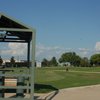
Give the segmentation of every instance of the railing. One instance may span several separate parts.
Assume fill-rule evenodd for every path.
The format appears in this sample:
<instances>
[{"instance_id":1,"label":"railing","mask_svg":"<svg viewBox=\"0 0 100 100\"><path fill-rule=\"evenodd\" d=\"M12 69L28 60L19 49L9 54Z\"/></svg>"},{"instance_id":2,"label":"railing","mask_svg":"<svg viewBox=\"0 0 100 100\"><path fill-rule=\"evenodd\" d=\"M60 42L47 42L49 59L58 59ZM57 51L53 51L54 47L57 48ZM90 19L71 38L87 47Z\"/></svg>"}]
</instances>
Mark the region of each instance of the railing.
<instances>
[{"instance_id":1,"label":"railing","mask_svg":"<svg viewBox=\"0 0 100 100\"><path fill-rule=\"evenodd\" d=\"M30 84L26 84L25 86L24 82L25 84L25 79L29 79L31 75L29 74L25 75L27 74L5 74L6 71L13 71L11 70L0 70L0 100L19 100L20 97L21 99L22 100L30 100L30 98L25 98L24 95L24 90L25 90L29 91L31 88L32 87L28 85ZM16 82L17 80L16 85L17 86L8 86L10 85L6 86L5 85L5 77L13 77L11 78L16 77ZM15 95L16 94L17 95L13 98L6 98L4 94L5 94L5 90L8 89L15 89L16 91ZM29 80L28 81L29 83Z\"/></svg>"}]
</instances>

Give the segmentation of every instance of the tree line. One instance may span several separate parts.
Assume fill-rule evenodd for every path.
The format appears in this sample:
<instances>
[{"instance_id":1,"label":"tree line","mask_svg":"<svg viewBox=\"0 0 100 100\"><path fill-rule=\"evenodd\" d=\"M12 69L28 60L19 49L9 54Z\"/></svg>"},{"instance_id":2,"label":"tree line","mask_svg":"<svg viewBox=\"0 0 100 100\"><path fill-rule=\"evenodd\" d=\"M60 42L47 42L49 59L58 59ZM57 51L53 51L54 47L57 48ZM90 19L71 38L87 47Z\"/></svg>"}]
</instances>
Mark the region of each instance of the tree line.
<instances>
[{"instance_id":1,"label":"tree line","mask_svg":"<svg viewBox=\"0 0 100 100\"><path fill-rule=\"evenodd\" d=\"M15 63L15 60L13 56L12 56L10 60L11 66L13 67ZM3 63L3 60L1 56L0 57L0 65L4 64Z\"/></svg>"},{"instance_id":2,"label":"tree line","mask_svg":"<svg viewBox=\"0 0 100 100\"><path fill-rule=\"evenodd\" d=\"M84 57L83 58L78 55L74 52L65 52L67 53L63 53L59 59L57 61L56 57L53 57L49 60L48 61L45 57L42 61L42 66L44 67L49 66L47 67L54 66L58 66L60 62L61 63L65 64L66 62L70 63L70 66L85 67L100 66L100 54L93 54L90 58Z\"/></svg>"},{"instance_id":3,"label":"tree line","mask_svg":"<svg viewBox=\"0 0 100 100\"><path fill-rule=\"evenodd\" d=\"M48 61L45 57L42 61L41 64L44 68L45 67L57 66L61 63L63 63L64 64L68 62L69 64L70 62L70 66L85 67L100 66L100 54L93 54L90 58L84 57L83 58L78 55L74 52L65 52L67 53L63 53L59 59L57 61L56 57L53 57L49 60ZM14 66L15 62L15 61L14 57L11 57L10 61L12 68ZM0 55L0 65L2 65L3 61L3 60Z\"/></svg>"},{"instance_id":4,"label":"tree line","mask_svg":"<svg viewBox=\"0 0 100 100\"><path fill-rule=\"evenodd\" d=\"M31 62L25 61L21 61L23 62L19 61L21 62L14 60L16 59L12 56L8 62L4 62L2 58L1 57L0 55L0 68L10 67L14 68L12 67L29 67L30 63Z\"/></svg>"}]
</instances>

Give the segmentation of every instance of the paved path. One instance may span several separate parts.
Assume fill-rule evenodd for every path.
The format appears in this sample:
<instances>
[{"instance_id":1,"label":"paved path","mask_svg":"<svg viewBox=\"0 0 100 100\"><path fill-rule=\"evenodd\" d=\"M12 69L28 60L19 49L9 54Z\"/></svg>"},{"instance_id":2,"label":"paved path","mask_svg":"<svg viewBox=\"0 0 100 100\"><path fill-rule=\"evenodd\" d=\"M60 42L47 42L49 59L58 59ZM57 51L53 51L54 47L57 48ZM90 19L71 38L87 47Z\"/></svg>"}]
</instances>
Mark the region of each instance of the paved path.
<instances>
[{"instance_id":1,"label":"paved path","mask_svg":"<svg viewBox=\"0 0 100 100\"><path fill-rule=\"evenodd\" d=\"M77 87L73 88L65 89L60 90L57 95L56 95L50 100L100 100L100 85L95 85L91 86Z\"/></svg>"}]
</instances>

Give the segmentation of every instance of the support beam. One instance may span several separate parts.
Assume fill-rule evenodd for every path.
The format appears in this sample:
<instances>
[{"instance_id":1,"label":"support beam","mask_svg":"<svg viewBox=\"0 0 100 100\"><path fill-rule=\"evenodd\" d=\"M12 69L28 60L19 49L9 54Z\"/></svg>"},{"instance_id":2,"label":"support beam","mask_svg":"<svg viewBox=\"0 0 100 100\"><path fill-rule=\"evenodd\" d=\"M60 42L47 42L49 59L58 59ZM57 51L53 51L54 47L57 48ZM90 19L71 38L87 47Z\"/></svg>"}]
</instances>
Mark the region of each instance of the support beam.
<instances>
[{"instance_id":1,"label":"support beam","mask_svg":"<svg viewBox=\"0 0 100 100\"><path fill-rule=\"evenodd\" d=\"M21 98L25 97L24 96L24 89L17 89L16 92L16 97ZM17 86L24 86L24 77L18 77L17 84Z\"/></svg>"},{"instance_id":2,"label":"support beam","mask_svg":"<svg viewBox=\"0 0 100 100\"><path fill-rule=\"evenodd\" d=\"M0 78L1 76L6 77L20 77L18 76L23 77L31 77L31 75L29 74L24 74L26 73L22 74L0 74Z\"/></svg>"},{"instance_id":3,"label":"support beam","mask_svg":"<svg viewBox=\"0 0 100 100\"><path fill-rule=\"evenodd\" d=\"M34 100L34 73L35 61L35 43L36 39L35 41L36 33L37 32L33 31L32 36L32 53L31 66L31 70L30 68L31 72L30 70L31 74L31 100Z\"/></svg>"},{"instance_id":4,"label":"support beam","mask_svg":"<svg viewBox=\"0 0 100 100\"><path fill-rule=\"evenodd\" d=\"M12 28L0 28L0 31L7 31L12 32L10 31L17 32L32 32L32 30L30 29L24 29Z\"/></svg>"},{"instance_id":5,"label":"support beam","mask_svg":"<svg viewBox=\"0 0 100 100\"><path fill-rule=\"evenodd\" d=\"M5 41L1 40L0 41L1 42L11 42L22 43L27 43L27 41L18 41L10 40L12 41L8 40L3 40Z\"/></svg>"},{"instance_id":6,"label":"support beam","mask_svg":"<svg viewBox=\"0 0 100 100\"><path fill-rule=\"evenodd\" d=\"M2 76L0 76L0 87L4 85L4 77ZM0 88L0 97L4 97L4 92L2 88ZM5 72L1 71L0 70L0 74L3 74Z\"/></svg>"},{"instance_id":7,"label":"support beam","mask_svg":"<svg viewBox=\"0 0 100 100\"><path fill-rule=\"evenodd\" d=\"M0 98L0 100L30 100L30 98L20 98L22 99L16 98Z\"/></svg>"},{"instance_id":8,"label":"support beam","mask_svg":"<svg viewBox=\"0 0 100 100\"><path fill-rule=\"evenodd\" d=\"M29 86L0 86L0 89L31 89L31 87Z\"/></svg>"},{"instance_id":9,"label":"support beam","mask_svg":"<svg viewBox=\"0 0 100 100\"><path fill-rule=\"evenodd\" d=\"M27 56L28 68L30 65L30 42L28 42L27 45Z\"/></svg>"}]
</instances>

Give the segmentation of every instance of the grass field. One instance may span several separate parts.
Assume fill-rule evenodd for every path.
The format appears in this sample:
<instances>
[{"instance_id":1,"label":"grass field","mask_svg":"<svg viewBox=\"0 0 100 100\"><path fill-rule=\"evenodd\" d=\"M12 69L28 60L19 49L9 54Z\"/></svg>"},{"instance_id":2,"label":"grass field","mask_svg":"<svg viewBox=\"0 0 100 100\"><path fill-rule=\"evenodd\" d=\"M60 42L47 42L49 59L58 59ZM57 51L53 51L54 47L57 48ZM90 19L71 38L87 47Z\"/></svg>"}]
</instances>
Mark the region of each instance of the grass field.
<instances>
[{"instance_id":1,"label":"grass field","mask_svg":"<svg viewBox=\"0 0 100 100\"><path fill-rule=\"evenodd\" d=\"M47 67L45 68L35 68L35 92L40 92L40 93L53 91L55 90L64 89L62 88L77 87L82 86L93 85L100 84L100 67L72 67L68 68L69 70L70 71L66 72L66 68L64 67ZM23 70L27 75L29 72L27 68L11 68L16 71L12 72L8 72L6 73L14 74L23 73L23 72L19 70Z\"/></svg>"},{"instance_id":2,"label":"grass field","mask_svg":"<svg viewBox=\"0 0 100 100\"><path fill-rule=\"evenodd\" d=\"M49 68L49 67L47 68L36 68L35 73L35 84L36 82L35 91L38 92L47 92L59 89L67 88L72 87L76 87L90 85L100 84L100 67L90 67L92 68L86 67L81 68L79 67L75 67L69 68L69 70L67 73L64 67L60 68L62 67L55 67Z\"/></svg>"}]
</instances>

